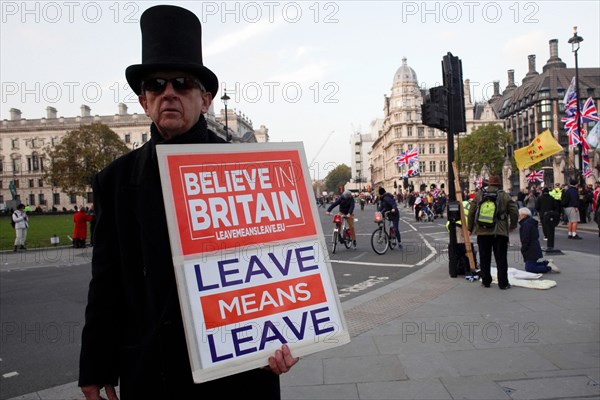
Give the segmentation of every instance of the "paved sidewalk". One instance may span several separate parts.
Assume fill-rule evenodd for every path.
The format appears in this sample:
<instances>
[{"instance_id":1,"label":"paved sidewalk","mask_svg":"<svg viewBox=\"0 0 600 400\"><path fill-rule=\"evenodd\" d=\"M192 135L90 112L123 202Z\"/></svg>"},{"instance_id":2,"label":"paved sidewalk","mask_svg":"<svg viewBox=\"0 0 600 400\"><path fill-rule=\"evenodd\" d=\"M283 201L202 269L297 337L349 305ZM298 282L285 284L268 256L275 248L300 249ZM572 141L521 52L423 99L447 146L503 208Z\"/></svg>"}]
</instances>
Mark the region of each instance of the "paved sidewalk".
<instances>
[{"instance_id":1,"label":"paved sidewalk","mask_svg":"<svg viewBox=\"0 0 600 400\"><path fill-rule=\"evenodd\" d=\"M349 344L305 357L292 371L282 377L282 396L284 400L312 399L600 399L600 255L565 251L565 255L555 257L555 263L561 267L561 274L546 274L542 279L556 280L557 286L546 291L516 287L503 291L495 285L485 289L477 282L470 282L461 277L454 279L448 277L447 262L441 257L424 268L399 281L342 303L352 338ZM74 383L10 399L79 400L83 398Z\"/></svg>"}]
</instances>

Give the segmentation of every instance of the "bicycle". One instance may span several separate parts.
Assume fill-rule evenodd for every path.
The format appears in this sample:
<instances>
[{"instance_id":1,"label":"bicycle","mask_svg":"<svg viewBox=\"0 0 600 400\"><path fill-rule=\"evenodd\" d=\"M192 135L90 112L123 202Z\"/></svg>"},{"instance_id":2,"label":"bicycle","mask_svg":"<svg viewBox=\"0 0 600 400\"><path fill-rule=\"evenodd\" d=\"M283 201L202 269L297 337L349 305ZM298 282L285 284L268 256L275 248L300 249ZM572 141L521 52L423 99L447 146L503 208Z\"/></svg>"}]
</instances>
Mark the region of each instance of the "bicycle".
<instances>
[{"instance_id":1,"label":"bicycle","mask_svg":"<svg viewBox=\"0 0 600 400\"><path fill-rule=\"evenodd\" d=\"M333 223L336 225L333 231L332 238L332 253L335 254L337 247L337 243L342 243L347 249L351 249L352 241L350 229L346 221L348 217L344 215L337 214L334 216Z\"/></svg>"},{"instance_id":2,"label":"bicycle","mask_svg":"<svg viewBox=\"0 0 600 400\"><path fill-rule=\"evenodd\" d=\"M380 211L375 213L375 221L378 225L377 229L372 233L371 240L371 245L376 254L382 255L386 253L389 248L393 249L398 244L395 231L393 226L388 219L390 211L387 211L383 216Z\"/></svg>"}]
</instances>

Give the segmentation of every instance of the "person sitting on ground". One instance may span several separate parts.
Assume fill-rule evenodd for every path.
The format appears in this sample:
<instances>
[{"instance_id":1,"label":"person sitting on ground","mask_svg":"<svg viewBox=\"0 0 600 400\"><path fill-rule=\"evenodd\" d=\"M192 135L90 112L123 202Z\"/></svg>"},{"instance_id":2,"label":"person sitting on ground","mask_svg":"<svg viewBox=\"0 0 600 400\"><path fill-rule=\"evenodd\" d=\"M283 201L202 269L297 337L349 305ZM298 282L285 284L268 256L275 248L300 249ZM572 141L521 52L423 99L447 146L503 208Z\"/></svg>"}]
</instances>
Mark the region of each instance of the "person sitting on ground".
<instances>
[{"instance_id":1,"label":"person sitting on ground","mask_svg":"<svg viewBox=\"0 0 600 400\"><path fill-rule=\"evenodd\" d=\"M556 272L561 272L553 262L553 260L544 260L539 240L538 222L532 217L531 212L528 208L524 207L518 210L519 216L519 223L520 227L519 232L521 243L521 251L525 264L525 271L533 273L546 273L551 271Z\"/></svg>"}]
</instances>

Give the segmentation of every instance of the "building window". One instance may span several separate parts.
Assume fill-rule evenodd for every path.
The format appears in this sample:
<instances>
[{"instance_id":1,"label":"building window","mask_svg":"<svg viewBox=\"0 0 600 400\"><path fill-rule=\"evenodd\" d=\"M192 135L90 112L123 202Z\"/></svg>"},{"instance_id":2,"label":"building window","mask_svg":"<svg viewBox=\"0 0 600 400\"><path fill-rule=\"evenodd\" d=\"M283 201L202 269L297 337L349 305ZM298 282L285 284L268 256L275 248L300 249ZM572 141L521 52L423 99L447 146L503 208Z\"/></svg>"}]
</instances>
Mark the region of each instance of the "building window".
<instances>
[{"instance_id":1,"label":"building window","mask_svg":"<svg viewBox=\"0 0 600 400\"><path fill-rule=\"evenodd\" d=\"M408 150L412 150L413 146L413 144L408 144L407 147L408 145Z\"/></svg>"},{"instance_id":2,"label":"building window","mask_svg":"<svg viewBox=\"0 0 600 400\"><path fill-rule=\"evenodd\" d=\"M552 110L551 100L542 100L538 105L538 112L543 113L550 113Z\"/></svg>"},{"instance_id":3,"label":"building window","mask_svg":"<svg viewBox=\"0 0 600 400\"><path fill-rule=\"evenodd\" d=\"M446 161L440 161L440 172L447 172L447 168Z\"/></svg>"},{"instance_id":4,"label":"building window","mask_svg":"<svg viewBox=\"0 0 600 400\"><path fill-rule=\"evenodd\" d=\"M42 193L41 192L38 196L38 204L41 205L45 205L45 203L44 194Z\"/></svg>"},{"instance_id":5,"label":"building window","mask_svg":"<svg viewBox=\"0 0 600 400\"><path fill-rule=\"evenodd\" d=\"M429 154L435 154L435 144L429 144Z\"/></svg>"},{"instance_id":6,"label":"building window","mask_svg":"<svg viewBox=\"0 0 600 400\"><path fill-rule=\"evenodd\" d=\"M406 121L410 121L408 122L412 121L412 112L408 111L410 112L406 112Z\"/></svg>"},{"instance_id":7,"label":"building window","mask_svg":"<svg viewBox=\"0 0 600 400\"><path fill-rule=\"evenodd\" d=\"M125 133L124 139L125 143L130 144L131 142L131 136L128 132L126 135Z\"/></svg>"},{"instance_id":8,"label":"building window","mask_svg":"<svg viewBox=\"0 0 600 400\"><path fill-rule=\"evenodd\" d=\"M429 172L436 172L436 161L430 161L429 164Z\"/></svg>"},{"instance_id":9,"label":"building window","mask_svg":"<svg viewBox=\"0 0 600 400\"><path fill-rule=\"evenodd\" d=\"M34 204L35 206L35 195L33 194L29 194L29 205L33 206Z\"/></svg>"},{"instance_id":10,"label":"building window","mask_svg":"<svg viewBox=\"0 0 600 400\"><path fill-rule=\"evenodd\" d=\"M70 204L76 204L77 200L76 202L76 195L72 194L70 195L69 196Z\"/></svg>"},{"instance_id":11,"label":"building window","mask_svg":"<svg viewBox=\"0 0 600 400\"><path fill-rule=\"evenodd\" d=\"M19 140L15 138L11 140L11 149L14 150L18 150L19 148Z\"/></svg>"},{"instance_id":12,"label":"building window","mask_svg":"<svg viewBox=\"0 0 600 400\"><path fill-rule=\"evenodd\" d=\"M413 133L413 127L411 126L407 126L407 135L408 137L412 137Z\"/></svg>"},{"instance_id":13,"label":"building window","mask_svg":"<svg viewBox=\"0 0 600 400\"><path fill-rule=\"evenodd\" d=\"M34 181L33 179L29 179L28 182L28 186L29 188L33 188L34 186Z\"/></svg>"},{"instance_id":14,"label":"building window","mask_svg":"<svg viewBox=\"0 0 600 400\"><path fill-rule=\"evenodd\" d=\"M32 161L32 170L34 171L38 171L40 168L39 155L35 152L33 152L31 157Z\"/></svg>"},{"instance_id":15,"label":"building window","mask_svg":"<svg viewBox=\"0 0 600 400\"><path fill-rule=\"evenodd\" d=\"M1 174L4 170L4 158L2 157L0 157L0 172Z\"/></svg>"},{"instance_id":16,"label":"building window","mask_svg":"<svg viewBox=\"0 0 600 400\"><path fill-rule=\"evenodd\" d=\"M20 163L20 159L17 158L12 160L12 169L14 173L19 173L21 172Z\"/></svg>"},{"instance_id":17,"label":"building window","mask_svg":"<svg viewBox=\"0 0 600 400\"><path fill-rule=\"evenodd\" d=\"M541 118L539 124L540 131L547 130L545 129L550 129L552 132L552 115L550 114L544 114L546 115L541 115Z\"/></svg>"},{"instance_id":18,"label":"building window","mask_svg":"<svg viewBox=\"0 0 600 400\"><path fill-rule=\"evenodd\" d=\"M420 171L425 172L425 161L420 161L419 164Z\"/></svg>"},{"instance_id":19,"label":"building window","mask_svg":"<svg viewBox=\"0 0 600 400\"><path fill-rule=\"evenodd\" d=\"M60 205L60 193L53 193L53 205Z\"/></svg>"},{"instance_id":20,"label":"building window","mask_svg":"<svg viewBox=\"0 0 600 400\"><path fill-rule=\"evenodd\" d=\"M420 138L424 137L424 127L419 127L417 128L418 132L418 137L420 137Z\"/></svg>"},{"instance_id":21,"label":"building window","mask_svg":"<svg viewBox=\"0 0 600 400\"><path fill-rule=\"evenodd\" d=\"M394 130L394 137L396 138L400 138L401 136L401 127L397 126L393 128Z\"/></svg>"},{"instance_id":22,"label":"building window","mask_svg":"<svg viewBox=\"0 0 600 400\"><path fill-rule=\"evenodd\" d=\"M444 144L440 144L439 149L440 154L446 154L446 145Z\"/></svg>"},{"instance_id":23,"label":"building window","mask_svg":"<svg viewBox=\"0 0 600 400\"><path fill-rule=\"evenodd\" d=\"M419 144L419 153L421 154L425 154L425 144Z\"/></svg>"},{"instance_id":24,"label":"building window","mask_svg":"<svg viewBox=\"0 0 600 400\"><path fill-rule=\"evenodd\" d=\"M38 187L42 187L44 186L43 183L43 179L38 179Z\"/></svg>"},{"instance_id":25,"label":"building window","mask_svg":"<svg viewBox=\"0 0 600 400\"><path fill-rule=\"evenodd\" d=\"M430 127L428 127L428 135L429 137L433 137L435 136L435 132L434 128Z\"/></svg>"},{"instance_id":26,"label":"building window","mask_svg":"<svg viewBox=\"0 0 600 400\"><path fill-rule=\"evenodd\" d=\"M142 143L146 143L148 140L148 134L146 133L142 133Z\"/></svg>"},{"instance_id":27,"label":"building window","mask_svg":"<svg viewBox=\"0 0 600 400\"><path fill-rule=\"evenodd\" d=\"M89 203L93 203L93 192L87 192L86 195L86 202Z\"/></svg>"},{"instance_id":28,"label":"building window","mask_svg":"<svg viewBox=\"0 0 600 400\"><path fill-rule=\"evenodd\" d=\"M3 182L4 181L0 180L0 189L4 188L3 187Z\"/></svg>"}]
</instances>

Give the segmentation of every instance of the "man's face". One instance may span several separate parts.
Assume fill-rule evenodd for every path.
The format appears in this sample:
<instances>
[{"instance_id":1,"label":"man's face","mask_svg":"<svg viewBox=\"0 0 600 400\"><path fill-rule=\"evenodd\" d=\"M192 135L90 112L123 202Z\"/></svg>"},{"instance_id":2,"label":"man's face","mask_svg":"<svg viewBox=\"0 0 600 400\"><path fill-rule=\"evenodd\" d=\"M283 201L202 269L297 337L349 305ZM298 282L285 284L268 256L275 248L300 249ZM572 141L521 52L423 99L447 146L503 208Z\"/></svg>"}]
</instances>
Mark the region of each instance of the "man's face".
<instances>
[{"instance_id":1,"label":"man's face","mask_svg":"<svg viewBox=\"0 0 600 400\"><path fill-rule=\"evenodd\" d=\"M165 140L173 138L186 132L197 123L201 115L207 112L212 101L212 95L205 91L194 85L188 89L175 89L172 82L168 82L162 91L158 90L153 91L143 87L142 93L138 98L140 103L144 109L146 115L150 117L157 127L161 135ZM149 81L155 78L159 78L169 80L175 78L194 78L191 74L182 72L172 71L166 71L149 74L144 81Z\"/></svg>"}]
</instances>

